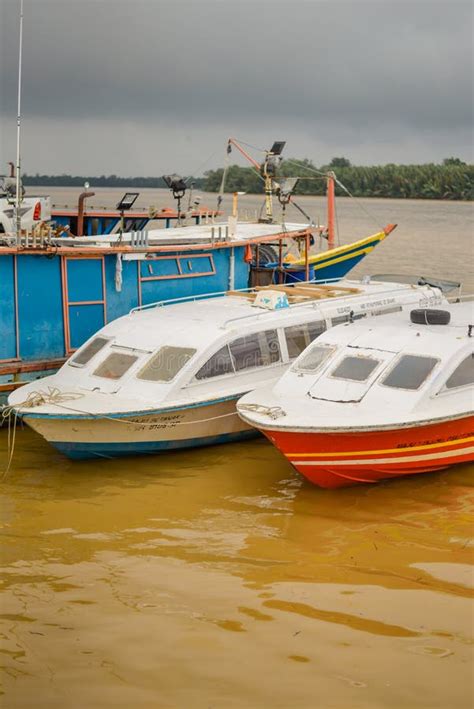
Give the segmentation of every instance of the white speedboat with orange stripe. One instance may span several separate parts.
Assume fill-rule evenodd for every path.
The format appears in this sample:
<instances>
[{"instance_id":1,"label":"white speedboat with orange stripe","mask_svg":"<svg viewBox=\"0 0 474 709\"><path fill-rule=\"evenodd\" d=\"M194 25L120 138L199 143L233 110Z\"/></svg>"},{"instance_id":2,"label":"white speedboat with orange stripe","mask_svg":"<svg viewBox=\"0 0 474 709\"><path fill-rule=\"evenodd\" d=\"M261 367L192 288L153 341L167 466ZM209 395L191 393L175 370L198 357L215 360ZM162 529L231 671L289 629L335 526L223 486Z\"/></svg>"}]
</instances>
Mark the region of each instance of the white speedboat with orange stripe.
<instances>
[{"instance_id":1,"label":"white speedboat with orange stripe","mask_svg":"<svg viewBox=\"0 0 474 709\"><path fill-rule=\"evenodd\" d=\"M404 475L439 470L455 464L474 460L474 303L464 302L443 306L443 310L421 309L341 325L323 334L298 357L290 368L276 384L258 389L239 400L237 408L241 418L261 431L308 480L322 487L334 488L360 483L371 483Z\"/></svg>"}]
</instances>

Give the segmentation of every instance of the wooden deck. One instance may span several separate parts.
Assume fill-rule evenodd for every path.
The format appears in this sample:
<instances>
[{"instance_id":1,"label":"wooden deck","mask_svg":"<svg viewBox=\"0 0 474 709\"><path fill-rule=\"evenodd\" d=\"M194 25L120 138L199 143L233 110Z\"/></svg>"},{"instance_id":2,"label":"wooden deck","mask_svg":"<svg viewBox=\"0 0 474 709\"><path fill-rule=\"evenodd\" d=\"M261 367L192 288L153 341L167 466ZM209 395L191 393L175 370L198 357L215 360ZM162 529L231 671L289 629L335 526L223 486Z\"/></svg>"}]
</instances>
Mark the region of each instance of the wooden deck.
<instances>
[{"instance_id":1,"label":"wooden deck","mask_svg":"<svg viewBox=\"0 0 474 709\"><path fill-rule=\"evenodd\" d=\"M353 287L340 287L336 285L322 285L305 283L292 285L286 284L279 284L264 286L258 286L247 292L237 291L227 291L226 296L236 296L244 298L253 303L259 292L264 291L274 291L286 294L290 304L308 301L339 297L351 294L362 293L360 289Z\"/></svg>"}]
</instances>

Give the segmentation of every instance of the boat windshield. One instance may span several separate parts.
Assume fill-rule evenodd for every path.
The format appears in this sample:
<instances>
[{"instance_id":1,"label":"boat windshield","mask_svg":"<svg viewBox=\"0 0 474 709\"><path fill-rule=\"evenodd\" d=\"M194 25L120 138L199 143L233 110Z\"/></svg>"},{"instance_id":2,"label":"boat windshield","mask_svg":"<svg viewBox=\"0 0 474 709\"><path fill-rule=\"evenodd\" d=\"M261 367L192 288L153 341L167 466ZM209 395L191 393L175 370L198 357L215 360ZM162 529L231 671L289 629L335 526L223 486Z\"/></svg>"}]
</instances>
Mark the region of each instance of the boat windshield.
<instances>
[{"instance_id":1,"label":"boat windshield","mask_svg":"<svg viewBox=\"0 0 474 709\"><path fill-rule=\"evenodd\" d=\"M109 342L108 338L99 336L95 338L84 347L79 350L68 363L72 366L84 366Z\"/></svg>"},{"instance_id":2,"label":"boat windshield","mask_svg":"<svg viewBox=\"0 0 474 709\"><path fill-rule=\"evenodd\" d=\"M314 373L329 357L337 348L334 346L328 346L318 345L308 348L302 356L298 358L292 367L292 371L305 373L303 372Z\"/></svg>"},{"instance_id":3,"label":"boat windshield","mask_svg":"<svg viewBox=\"0 0 474 709\"><path fill-rule=\"evenodd\" d=\"M101 377L116 380L121 378L137 360L139 356L127 354L122 352L113 352L94 370L93 375Z\"/></svg>"},{"instance_id":4,"label":"boat windshield","mask_svg":"<svg viewBox=\"0 0 474 709\"><path fill-rule=\"evenodd\" d=\"M158 382L158 381L165 382L171 381L192 357L198 351L193 348L187 348L168 346L164 346L157 351L137 374L137 378L142 380Z\"/></svg>"},{"instance_id":5,"label":"boat windshield","mask_svg":"<svg viewBox=\"0 0 474 709\"><path fill-rule=\"evenodd\" d=\"M458 366L447 380L445 385L446 389L452 389L472 384L474 384L474 353L470 353Z\"/></svg>"},{"instance_id":6,"label":"boat windshield","mask_svg":"<svg viewBox=\"0 0 474 709\"><path fill-rule=\"evenodd\" d=\"M397 388L409 390L416 390L420 388L439 360L433 357L414 355L403 355L398 361L385 378L381 382L382 385L393 388Z\"/></svg>"}]
</instances>

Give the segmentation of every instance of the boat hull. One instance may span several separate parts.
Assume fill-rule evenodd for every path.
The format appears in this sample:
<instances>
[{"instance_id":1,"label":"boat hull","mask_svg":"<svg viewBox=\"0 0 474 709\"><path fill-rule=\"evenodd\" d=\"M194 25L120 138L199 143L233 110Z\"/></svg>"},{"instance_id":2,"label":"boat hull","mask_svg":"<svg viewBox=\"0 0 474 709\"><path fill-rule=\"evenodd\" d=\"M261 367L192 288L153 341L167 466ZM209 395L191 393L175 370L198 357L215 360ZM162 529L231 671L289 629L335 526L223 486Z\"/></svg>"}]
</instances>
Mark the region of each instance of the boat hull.
<instances>
[{"instance_id":1,"label":"boat hull","mask_svg":"<svg viewBox=\"0 0 474 709\"><path fill-rule=\"evenodd\" d=\"M81 416L28 414L24 415L24 421L64 455L75 460L139 455L232 442L253 437L259 434L237 416L235 405L239 396L207 403L144 413L134 412L119 415Z\"/></svg>"},{"instance_id":2,"label":"boat hull","mask_svg":"<svg viewBox=\"0 0 474 709\"><path fill-rule=\"evenodd\" d=\"M336 488L363 483L374 483L384 479L391 479L409 475L440 470L458 463L474 461L474 415L431 424L387 430L347 431L305 431L261 430L267 437L286 457L297 470L312 483L324 488Z\"/></svg>"}]
</instances>

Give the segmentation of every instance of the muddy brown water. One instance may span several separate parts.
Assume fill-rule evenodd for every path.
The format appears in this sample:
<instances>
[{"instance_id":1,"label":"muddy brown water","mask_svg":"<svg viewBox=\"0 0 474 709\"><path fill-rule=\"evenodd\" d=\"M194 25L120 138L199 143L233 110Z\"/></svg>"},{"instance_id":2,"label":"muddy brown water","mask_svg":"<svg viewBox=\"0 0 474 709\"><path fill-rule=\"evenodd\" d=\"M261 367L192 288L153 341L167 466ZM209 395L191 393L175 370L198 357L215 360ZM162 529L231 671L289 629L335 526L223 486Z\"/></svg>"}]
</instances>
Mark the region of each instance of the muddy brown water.
<instances>
[{"instance_id":1,"label":"muddy brown water","mask_svg":"<svg viewBox=\"0 0 474 709\"><path fill-rule=\"evenodd\" d=\"M324 492L310 485L264 440L140 458L80 463L69 462L29 429L18 429L12 469L2 483L2 583L1 587L3 706L7 708L116 709L287 709L471 708L473 701L472 630L474 465L455 466L446 471L370 486ZM472 206L464 203L364 200L363 207L380 215L379 224L397 220L401 226L355 272L393 271L462 279L472 291ZM377 232L377 224L353 202L345 201L338 208L341 241ZM7 458L7 431L0 431L0 462ZM114 203L121 191L103 190L104 205ZM304 199L304 207L319 208L323 222L323 201ZM240 200L251 210L261 200L247 195ZM156 191L146 191L151 198L157 203Z\"/></svg>"}]
</instances>

